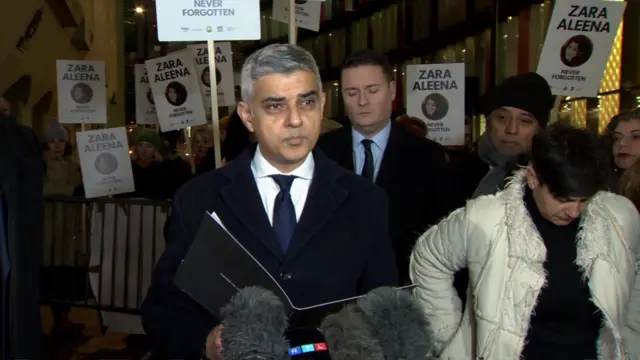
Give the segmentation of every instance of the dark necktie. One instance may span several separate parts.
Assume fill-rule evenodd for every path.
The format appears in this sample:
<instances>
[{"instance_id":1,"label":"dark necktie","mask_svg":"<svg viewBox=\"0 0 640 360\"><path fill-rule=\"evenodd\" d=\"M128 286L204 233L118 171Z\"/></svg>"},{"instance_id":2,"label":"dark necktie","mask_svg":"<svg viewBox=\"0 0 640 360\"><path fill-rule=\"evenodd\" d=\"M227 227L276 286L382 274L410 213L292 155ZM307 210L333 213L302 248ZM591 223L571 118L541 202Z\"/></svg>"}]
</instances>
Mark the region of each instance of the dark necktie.
<instances>
[{"instance_id":1,"label":"dark necktie","mask_svg":"<svg viewBox=\"0 0 640 360\"><path fill-rule=\"evenodd\" d=\"M374 179L374 165L373 154L371 148L373 141L369 139L365 139L360 142L363 144L365 155L365 159L361 175L373 181Z\"/></svg>"},{"instance_id":2,"label":"dark necktie","mask_svg":"<svg viewBox=\"0 0 640 360\"><path fill-rule=\"evenodd\" d=\"M295 176L283 175L273 175L271 176L278 185L280 190L275 200L273 215L273 228L276 233L278 239L283 253L286 253L290 243L294 231L297 224L295 209L290 193L291 187Z\"/></svg>"}]
</instances>

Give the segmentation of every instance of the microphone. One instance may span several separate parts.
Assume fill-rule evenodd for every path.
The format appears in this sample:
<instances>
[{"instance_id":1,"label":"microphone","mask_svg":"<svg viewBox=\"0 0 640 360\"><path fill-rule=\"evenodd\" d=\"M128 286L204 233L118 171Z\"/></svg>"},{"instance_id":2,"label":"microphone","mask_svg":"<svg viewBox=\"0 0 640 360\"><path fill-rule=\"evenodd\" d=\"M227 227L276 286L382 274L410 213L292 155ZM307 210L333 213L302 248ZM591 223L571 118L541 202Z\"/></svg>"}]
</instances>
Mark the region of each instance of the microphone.
<instances>
[{"instance_id":1,"label":"microphone","mask_svg":"<svg viewBox=\"0 0 640 360\"><path fill-rule=\"evenodd\" d=\"M231 298L228 304L221 308L222 328L222 344L221 357L226 360L256 360L260 359L275 360L289 360L288 351L289 345L284 336L288 323L283 304L277 296L270 291L257 287L247 287L242 289Z\"/></svg>"},{"instance_id":2,"label":"microphone","mask_svg":"<svg viewBox=\"0 0 640 360\"><path fill-rule=\"evenodd\" d=\"M330 353L333 360L351 360L360 359L393 360L405 359L410 360L426 360L435 358L432 353L435 349L435 338L429 323L426 319L419 306L408 292L388 287L383 287L371 291L355 303L346 307L338 313L328 316L321 325L321 330L325 336Z\"/></svg>"},{"instance_id":3,"label":"microphone","mask_svg":"<svg viewBox=\"0 0 640 360\"><path fill-rule=\"evenodd\" d=\"M330 354L332 360L359 360L363 359L372 360L385 360L383 353L378 341L372 337L367 325L365 324L360 315L353 312L353 304L343 308L340 312L327 316L323 321L319 329L325 337Z\"/></svg>"},{"instance_id":4,"label":"microphone","mask_svg":"<svg viewBox=\"0 0 640 360\"><path fill-rule=\"evenodd\" d=\"M354 312L360 315L364 323L366 323L372 336L380 343L385 359L409 359L413 360L430 359L431 354L435 349L435 337L432 329L424 314L410 293L389 287L382 287L373 290L357 301Z\"/></svg>"}]
</instances>

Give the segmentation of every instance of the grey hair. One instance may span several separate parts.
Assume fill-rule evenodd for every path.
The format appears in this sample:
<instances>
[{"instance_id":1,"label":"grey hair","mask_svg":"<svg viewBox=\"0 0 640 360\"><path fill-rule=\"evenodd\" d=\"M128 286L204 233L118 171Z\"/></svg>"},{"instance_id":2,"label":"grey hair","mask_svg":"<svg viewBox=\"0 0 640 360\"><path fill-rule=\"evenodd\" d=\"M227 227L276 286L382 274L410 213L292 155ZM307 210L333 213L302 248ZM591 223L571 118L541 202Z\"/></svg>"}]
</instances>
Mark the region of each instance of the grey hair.
<instances>
[{"instance_id":1,"label":"grey hair","mask_svg":"<svg viewBox=\"0 0 640 360\"><path fill-rule=\"evenodd\" d=\"M271 44L255 52L245 59L241 72L241 93L242 101L246 102L250 102L254 94L254 82L265 75L276 74L290 74L297 71L305 71L312 72L315 76L317 80L318 91L322 90L322 83L318 67L311 53L301 47L291 44Z\"/></svg>"}]
</instances>

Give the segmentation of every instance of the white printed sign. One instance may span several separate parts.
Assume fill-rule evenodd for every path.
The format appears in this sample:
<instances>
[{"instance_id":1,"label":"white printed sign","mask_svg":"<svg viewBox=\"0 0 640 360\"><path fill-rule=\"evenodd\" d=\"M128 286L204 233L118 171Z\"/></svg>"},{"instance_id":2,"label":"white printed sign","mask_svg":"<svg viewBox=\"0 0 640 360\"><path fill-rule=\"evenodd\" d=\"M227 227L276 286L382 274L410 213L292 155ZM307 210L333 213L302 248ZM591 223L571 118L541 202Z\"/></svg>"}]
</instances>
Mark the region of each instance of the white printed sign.
<instances>
[{"instance_id":1,"label":"white printed sign","mask_svg":"<svg viewBox=\"0 0 640 360\"><path fill-rule=\"evenodd\" d=\"M596 97L599 91L601 81L625 7L625 2L604 1L596 0L557 0L553 12L538 66L537 72L549 82L553 94L558 95Z\"/></svg>"},{"instance_id":2,"label":"white printed sign","mask_svg":"<svg viewBox=\"0 0 640 360\"><path fill-rule=\"evenodd\" d=\"M407 114L422 119L428 127L428 138L438 142L445 146L458 146L464 144L465 132L465 63L450 63L448 64L409 65L406 70L407 76Z\"/></svg>"},{"instance_id":3,"label":"white printed sign","mask_svg":"<svg viewBox=\"0 0 640 360\"><path fill-rule=\"evenodd\" d=\"M196 70L194 57L191 51L183 50L166 56L145 61L158 118L162 132L175 130L207 123L203 100L199 84L199 76Z\"/></svg>"},{"instance_id":4,"label":"white printed sign","mask_svg":"<svg viewBox=\"0 0 640 360\"><path fill-rule=\"evenodd\" d=\"M57 86L58 108L58 120L60 123L89 124L103 124L107 122L106 98L105 63L101 61L67 60L57 60Z\"/></svg>"},{"instance_id":5,"label":"white printed sign","mask_svg":"<svg viewBox=\"0 0 640 360\"><path fill-rule=\"evenodd\" d=\"M153 94L151 90L145 64L135 64L134 68L135 84L136 114L136 123L139 124L153 125L158 123L158 121Z\"/></svg>"},{"instance_id":6,"label":"white printed sign","mask_svg":"<svg viewBox=\"0 0 640 360\"><path fill-rule=\"evenodd\" d=\"M259 40L261 37L260 0L155 0L156 6L158 37L159 41L222 41Z\"/></svg>"},{"instance_id":7,"label":"white printed sign","mask_svg":"<svg viewBox=\"0 0 640 360\"><path fill-rule=\"evenodd\" d=\"M314 31L319 32L322 9L322 4L324 0L320 1L310 0L296 0L295 3L296 8L295 11L296 15L295 20L297 26ZM289 8L290 0L274 0L272 10L272 19L281 22L288 24L289 22Z\"/></svg>"},{"instance_id":8,"label":"white printed sign","mask_svg":"<svg viewBox=\"0 0 640 360\"><path fill-rule=\"evenodd\" d=\"M215 42L216 77L218 101L218 107L235 105L235 90L231 45L229 42ZM210 69L209 64L208 47L206 43L202 44L188 45L188 47L193 53L195 57L196 69L199 75L199 81L204 97L206 107L210 114L211 100Z\"/></svg>"},{"instance_id":9,"label":"white printed sign","mask_svg":"<svg viewBox=\"0 0 640 360\"><path fill-rule=\"evenodd\" d=\"M92 198L132 192L135 190L126 128L122 127L96 130L75 133L76 137L80 161L83 182L86 198Z\"/></svg>"}]
</instances>

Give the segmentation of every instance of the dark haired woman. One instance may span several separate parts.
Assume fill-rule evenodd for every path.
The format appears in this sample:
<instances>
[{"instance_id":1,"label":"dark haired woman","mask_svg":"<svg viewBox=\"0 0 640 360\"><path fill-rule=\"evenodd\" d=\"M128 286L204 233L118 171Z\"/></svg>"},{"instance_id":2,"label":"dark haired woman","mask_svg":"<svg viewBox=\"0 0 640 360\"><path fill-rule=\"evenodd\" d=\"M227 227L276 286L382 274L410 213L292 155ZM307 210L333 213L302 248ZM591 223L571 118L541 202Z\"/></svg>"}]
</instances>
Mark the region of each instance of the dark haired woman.
<instances>
[{"instance_id":1,"label":"dark haired woman","mask_svg":"<svg viewBox=\"0 0 640 360\"><path fill-rule=\"evenodd\" d=\"M605 360L636 358L640 355L640 313L636 283L637 248L640 241L640 216L631 202L623 197L602 191L607 185L608 152L600 144L596 135L583 130L555 125L533 137L529 165L515 174L504 191L472 200L421 236L411 256L410 276L418 286L414 292L436 333L438 354L442 359L483 359L570 360L598 359ZM468 266L470 279L464 315L461 302L452 284L455 271Z\"/></svg>"}]
</instances>

